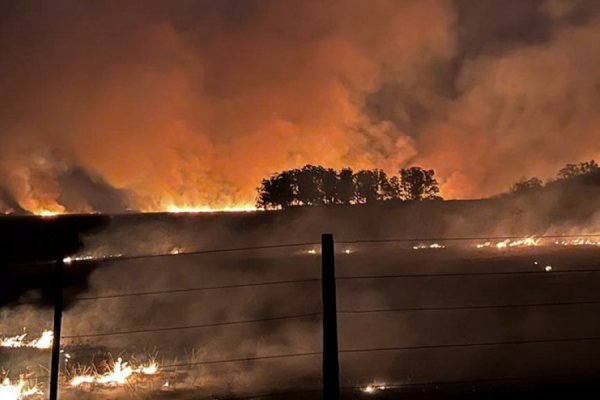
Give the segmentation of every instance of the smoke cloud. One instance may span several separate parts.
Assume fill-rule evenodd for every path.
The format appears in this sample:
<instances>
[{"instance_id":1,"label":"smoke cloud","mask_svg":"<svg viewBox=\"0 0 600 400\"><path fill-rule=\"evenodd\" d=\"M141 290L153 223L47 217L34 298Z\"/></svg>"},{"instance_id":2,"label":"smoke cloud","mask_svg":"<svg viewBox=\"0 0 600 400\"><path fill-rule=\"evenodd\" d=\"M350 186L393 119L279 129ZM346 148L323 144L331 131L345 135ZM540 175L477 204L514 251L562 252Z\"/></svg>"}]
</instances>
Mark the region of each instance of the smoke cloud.
<instances>
[{"instance_id":1,"label":"smoke cloud","mask_svg":"<svg viewBox=\"0 0 600 400\"><path fill-rule=\"evenodd\" d=\"M3 209L63 212L111 211L129 209L146 211L185 207L225 208L252 205L260 178L279 170L314 162L333 167L381 167L391 172L415 162L436 169L446 198L480 197L500 192L523 175L551 176L562 163L598 157L598 58L593 46L600 30L599 7L593 1L516 1L502 2L402 1L204 2L125 1L79 2L65 0L46 4L32 1L6 1L0 7L0 180Z\"/></svg>"}]
</instances>

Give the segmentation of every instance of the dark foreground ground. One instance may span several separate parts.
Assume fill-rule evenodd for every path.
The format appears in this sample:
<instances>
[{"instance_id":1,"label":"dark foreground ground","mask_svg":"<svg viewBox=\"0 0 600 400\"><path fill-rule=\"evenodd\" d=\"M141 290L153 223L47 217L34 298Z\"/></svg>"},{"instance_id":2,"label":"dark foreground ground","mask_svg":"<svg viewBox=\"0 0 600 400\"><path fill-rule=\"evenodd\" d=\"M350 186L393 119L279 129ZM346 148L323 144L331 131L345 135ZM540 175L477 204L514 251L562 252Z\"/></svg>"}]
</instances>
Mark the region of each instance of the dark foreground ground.
<instances>
[{"instance_id":1,"label":"dark foreground ground","mask_svg":"<svg viewBox=\"0 0 600 400\"><path fill-rule=\"evenodd\" d=\"M446 248L414 250L412 245L433 243L429 241L381 243L337 243L338 296L339 330L341 350L380 349L357 354L340 354L343 388L364 387L373 381L395 387L367 394L355 389L343 389L342 399L506 399L555 398L586 399L600 392L600 317L600 248L553 246L499 250L494 248L476 249L480 239L441 242ZM184 251L233 248L263 244L318 242L321 232L332 231L339 242L357 238L414 237L443 239L446 230L434 225L406 232L393 219L377 220L339 210L334 213L342 222L329 222L320 215L300 216L291 214L204 216L140 215L71 217L51 219L14 218L1 221L3 239L1 291L3 333L40 313L46 320L50 309L54 267L50 262L54 257L89 253L98 256L115 254L134 255L169 253L174 248ZM142 259L88 261L67 266L65 328L67 335L259 318L302 313L321 309L319 285L272 287L265 290L225 291L145 298L128 298L90 304L76 300L82 296L313 278L320 278L318 245L308 245L268 250ZM227 329L157 333L114 339L94 338L67 344L75 359L87 364L98 350L112 353L157 351L168 360L184 359L183 349L204 348L208 360L320 350L320 320L309 320ZM64 399L205 399L250 398L321 399L320 393L297 393L320 387L320 357L308 360L242 364L234 368L208 367L180 372L182 379L176 390L161 390L165 374L146 390L105 390L83 391L63 388ZM47 365L48 353L0 349L0 365ZM352 313L380 309L397 311L376 313ZM479 237L455 230L452 236ZM24 299L34 307L25 309L19 305ZM189 384L206 378L211 383ZM272 396L251 396L271 392ZM249 381L239 378L251 374ZM488 229L492 237L498 232Z\"/></svg>"}]
</instances>

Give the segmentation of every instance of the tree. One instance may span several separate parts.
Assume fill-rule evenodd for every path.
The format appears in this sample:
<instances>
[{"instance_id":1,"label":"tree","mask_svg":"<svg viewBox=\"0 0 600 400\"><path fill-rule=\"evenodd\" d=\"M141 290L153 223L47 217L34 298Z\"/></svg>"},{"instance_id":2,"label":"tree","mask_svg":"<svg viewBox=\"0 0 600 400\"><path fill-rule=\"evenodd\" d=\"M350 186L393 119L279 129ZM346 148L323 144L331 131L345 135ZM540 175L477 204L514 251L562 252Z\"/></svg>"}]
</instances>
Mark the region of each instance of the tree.
<instances>
[{"instance_id":1,"label":"tree","mask_svg":"<svg viewBox=\"0 0 600 400\"><path fill-rule=\"evenodd\" d=\"M267 179L263 179L259 188L257 189L258 193L258 198L256 204L257 208L270 209L283 209L288 208L294 204L295 200L295 186L292 174L288 171L284 171Z\"/></svg>"},{"instance_id":2,"label":"tree","mask_svg":"<svg viewBox=\"0 0 600 400\"><path fill-rule=\"evenodd\" d=\"M543 183L542 180L536 177L527 179L523 178L512 186L511 192L517 194L524 193L539 189L543 187Z\"/></svg>"},{"instance_id":3,"label":"tree","mask_svg":"<svg viewBox=\"0 0 600 400\"><path fill-rule=\"evenodd\" d=\"M598 164L593 160L587 162L583 162L575 164L568 164L564 167L558 172L558 180L570 179L579 176L586 175L600 171Z\"/></svg>"},{"instance_id":4,"label":"tree","mask_svg":"<svg viewBox=\"0 0 600 400\"><path fill-rule=\"evenodd\" d=\"M339 203L349 205L347 204L352 204L356 201L355 194L355 190L354 175L353 170L349 168L345 168L340 171L337 175L336 184L336 192Z\"/></svg>"},{"instance_id":5,"label":"tree","mask_svg":"<svg viewBox=\"0 0 600 400\"><path fill-rule=\"evenodd\" d=\"M322 185L320 181L320 171L324 168L311 165L307 165L302 168L293 170L292 174L295 180L297 187L296 198L299 204L304 205L314 205L321 204L323 196L322 191Z\"/></svg>"},{"instance_id":6,"label":"tree","mask_svg":"<svg viewBox=\"0 0 600 400\"><path fill-rule=\"evenodd\" d=\"M380 169L376 169L372 170L361 170L356 173L354 177L355 192L356 202L361 203L371 203L377 201L389 200L393 198L397 197L397 191L388 178L386 173Z\"/></svg>"},{"instance_id":7,"label":"tree","mask_svg":"<svg viewBox=\"0 0 600 400\"><path fill-rule=\"evenodd\" d=\"M369 170L359 170L354 176L355 191L355 195L357 203L363 204L367 203L371 203L375 202L378 198L378 179L377 175L375 171Z\"/></svg>"},{"instance_id":8,"label":"tree","mask_svg":"<svg viewBox=\"0 0 600 400\"><path fill-rule=\"evenodd\" d=\"M417 166L400 170L400 190L402 198L406 200L417 200L415 201L440 199L438 182L434 177L434 170L425 170Z\"/></svg>"},{"instance_id":9,"label":"tree","mask_svg":"<svg viewBox=\"0 0 600 400\"><path fill-rule=\"evenodd\" d=\"M335 169L319 167L317 171L318 175L318 182L320 186L320 191L322 196L321 203L324 204L340 204L340 197L338 191L338 177Z\"/></svg>"}]
</instances>

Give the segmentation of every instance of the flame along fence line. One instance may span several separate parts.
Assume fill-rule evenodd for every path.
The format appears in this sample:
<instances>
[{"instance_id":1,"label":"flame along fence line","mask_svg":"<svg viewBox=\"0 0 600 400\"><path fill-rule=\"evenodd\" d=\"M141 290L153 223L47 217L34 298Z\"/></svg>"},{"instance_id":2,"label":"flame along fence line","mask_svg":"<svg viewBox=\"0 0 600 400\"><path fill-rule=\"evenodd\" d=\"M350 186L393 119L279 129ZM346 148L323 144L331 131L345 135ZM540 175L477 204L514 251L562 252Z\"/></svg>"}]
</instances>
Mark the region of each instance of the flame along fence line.
<instances>
[{"instance_id":1,"label":"flame along fence line","mask_svg":"<svg viewBox=\"0 0 600 400\"><path fill-rule=\"evenodd\" d=\"M93 263L155 258L162 258L197 255L226 253L261 250L278 249L320 245L320 242L296 242L294 243L272 244L267 245L212 249L163 253L155 254L123 255L124 254L93 257L93 256L79 258L75 257L66 257L67 264ZM525 238L538 239L596 238L600 238L600 233L584 233L580 234L536 234L517 236L513 235L499 236L492 236L434 237L400 238L340 240L336 240L335 243L348 245L353 244L375 244L398 243L438 242L475 241L487 241L520 240ZM26 266L49 265L54 264L56 260L46 260L21 263L10 263L11 266Z\"/></svg>"}]
</instances>

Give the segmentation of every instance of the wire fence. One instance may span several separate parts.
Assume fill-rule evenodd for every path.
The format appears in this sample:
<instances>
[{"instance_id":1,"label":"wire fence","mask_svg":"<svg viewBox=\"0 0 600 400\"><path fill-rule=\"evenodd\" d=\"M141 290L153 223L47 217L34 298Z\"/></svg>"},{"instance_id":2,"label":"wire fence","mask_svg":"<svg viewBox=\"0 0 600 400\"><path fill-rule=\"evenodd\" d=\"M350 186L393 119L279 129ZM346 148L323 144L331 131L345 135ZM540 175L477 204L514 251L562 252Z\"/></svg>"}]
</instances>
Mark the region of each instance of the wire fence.
<instances>
[{"instance_id":1,"label":"wire fence","mask_svg":"<svg viewBox=\"0 0 600 400\"><path fill-rule=\"evenodd\" d=\"M529 302L420 306L406 306L378 308L343 308L337 312L338 316L350 317L357 315L404 313L419 313L469 311L485 311L502 309L559 308L591 307L600 305L600 299L580 299L564 301ZM344 358L362 354L388 353L456 348L551 345L562 343L592 343L600 341L600 336L589 335L566 337L525 338L517 340L419 344L402 346L345 348L339 349L339 355ZM490 278L502 276L550 276L558 278L568 275L591 275L600 272L600 268L573 267L568 269L545 270L537 269L506 271L454 271L419 273L371 274L359 275L337 275L337 282L381 280L455 278L469 277L480 278ZM61 339L70 340L193 330L298 320L309 320L318 321L322 316L321 310L310 310L306 313L275 315L259 318L224 321L210 321L205 323L133 329L66 335L62 335ZM77 296L70 299L83 302L172 295L178 294L258 288L281 287L321 283L319 278L302 278L195 287L182 287L159 290L116 293L102 293L91 296ZM68 264L116 262L131 260L195 256L241 252L310 247L321 245L316 242L300 242L294 243L213 249L161 254L107 256L95 258L65 258ZM162 371L202 366L301 358L320 357L324 354L321 350L247 356L166 364L160 366ZM484 237L363 239L357 240L338 240L336 244L346 245L369 244L512 240L523 239L516 236L490 236ZM413 386L467 384L521 380L566 379L569 375L547 375L535 377L492 377L488 379L461 380L432 382L412 382L385 386L390 389L400 389ZM233 398L240 400L247 399L321 393L320 389L259 394ZM558 239L600 237L600 234L580 234L576 235L535 235L541 239ZM340 388L343 391L363 389L358 386ZM41 380L48 377L35 377ZM570 375L574 377L587 375Z\"/></svg>"}]
</instances>

